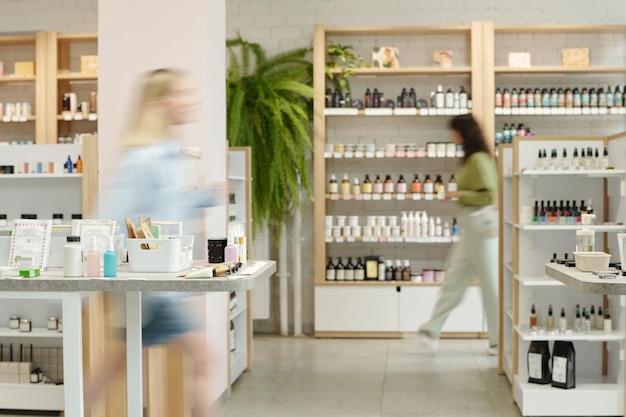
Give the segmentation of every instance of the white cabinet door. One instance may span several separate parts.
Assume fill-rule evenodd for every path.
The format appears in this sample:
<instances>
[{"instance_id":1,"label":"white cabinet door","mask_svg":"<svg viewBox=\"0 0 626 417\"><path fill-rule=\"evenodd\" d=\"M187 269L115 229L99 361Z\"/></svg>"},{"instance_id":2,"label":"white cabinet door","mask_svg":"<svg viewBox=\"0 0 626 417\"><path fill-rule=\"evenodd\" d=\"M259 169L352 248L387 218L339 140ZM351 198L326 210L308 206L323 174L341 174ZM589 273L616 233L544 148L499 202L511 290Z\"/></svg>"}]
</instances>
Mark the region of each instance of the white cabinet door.
<instances>
[{"instance_id":1,"label":"white cabinet door","mask_svg":"<svg viewBox=\"0 0 626 417\"><path fill-rule=\"evenodd\" d=\"M441 287L403 287L399 294L399 331L408 332L417 331L420 325L429 320L433 311L436 302L438 298ZM444 332L483 332L483 314L482 301L479 287L475 286L468 287L460 304L450 314L442 330Z\"/></svg>"},{"instance_id":2,"label":"white cabinet door","mask_svg":"<svg viewBox=\"0 0 626 417\"><path fill-rule=\"evenodd\" d=\"M366 286L360 288L336 286L316 286L315 291L315 331L320 332L398 332L398 294L395 287L387 287L381 288Z\"/></svg>"}]
</instances>

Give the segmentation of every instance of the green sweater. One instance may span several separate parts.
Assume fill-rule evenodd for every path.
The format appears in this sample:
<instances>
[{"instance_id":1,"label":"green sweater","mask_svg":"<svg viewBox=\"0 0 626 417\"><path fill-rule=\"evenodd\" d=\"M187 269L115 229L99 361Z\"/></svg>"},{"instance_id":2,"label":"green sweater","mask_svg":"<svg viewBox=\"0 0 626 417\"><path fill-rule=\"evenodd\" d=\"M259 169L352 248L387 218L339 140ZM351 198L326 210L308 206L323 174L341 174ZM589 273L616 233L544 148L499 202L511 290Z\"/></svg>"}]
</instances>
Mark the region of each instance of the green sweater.
<instances>
[{"instance_id":1,"label":"green sweater","mask_svg":"<svg viewBox=\"0 0 626 417\"><path fill-rule=\"evenodd\" d=\"M464 206L484 206L491 205L496 203L493 193L497 192L498 184L497 170L493 159L490 154L483 152L476 152L469 157L459 171L457 175L458 190L461 192L459 203Z\"/></svg>"}]
</instances>

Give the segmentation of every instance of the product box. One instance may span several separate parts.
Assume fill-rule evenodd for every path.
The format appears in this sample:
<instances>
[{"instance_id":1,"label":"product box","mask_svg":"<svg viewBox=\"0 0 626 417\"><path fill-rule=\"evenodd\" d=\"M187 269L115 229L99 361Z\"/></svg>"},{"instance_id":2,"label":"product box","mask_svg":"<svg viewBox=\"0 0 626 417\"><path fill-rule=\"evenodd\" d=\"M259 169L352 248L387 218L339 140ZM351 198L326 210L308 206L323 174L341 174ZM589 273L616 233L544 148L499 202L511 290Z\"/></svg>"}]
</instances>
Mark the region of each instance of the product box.
<instances>
[{"instance_id":1,"label":"product box","mask_svg":"<svg viewBox=\"0 0 626 417\"><path fill-rule=\"evenodd\" d=\"M434 51L433 54L433 65L444 68L449 68L453 66L453 51Z\"/></svg>"},{"instance_id":2,"label":"product box","mask_svg":"<svg viewBox=\"0 0 626 417\"><path fill-rule=\"evenodd\" d=\"M524 52L508 52L508 67L517 68L527 68L531 67L531 57L530 53Z\"/></svg>"},{"instance_id":3,"label":"product box","mask_svg":"<svg viewBox=\"0 0 626 417\"><path fill-rule=\"evenodd\" d=\"M589 58L589 48L567 48L562 50L562 63L564 67L573 68L579 67L584 68L589 67L590 63Z\"/></svg>"},{"instance_id":4,"label":"product box","mask_svg":"<svg viewBox=\"0 0 626 417\"><path fill-rule=\"evenodd\" d=\"M81 57L81 74L86 75L98 75L98 55L86 55Z\"/></svg>"},{"instance_id":5,"label":"product box","mask_svg":"<svg viewBox=\"0 0 626 417\"><path fill-rule=\"evenodd\" d=\"M35 76L35 61L20 61L14 63L14 76Z\"/></svg>"}]
</instances>

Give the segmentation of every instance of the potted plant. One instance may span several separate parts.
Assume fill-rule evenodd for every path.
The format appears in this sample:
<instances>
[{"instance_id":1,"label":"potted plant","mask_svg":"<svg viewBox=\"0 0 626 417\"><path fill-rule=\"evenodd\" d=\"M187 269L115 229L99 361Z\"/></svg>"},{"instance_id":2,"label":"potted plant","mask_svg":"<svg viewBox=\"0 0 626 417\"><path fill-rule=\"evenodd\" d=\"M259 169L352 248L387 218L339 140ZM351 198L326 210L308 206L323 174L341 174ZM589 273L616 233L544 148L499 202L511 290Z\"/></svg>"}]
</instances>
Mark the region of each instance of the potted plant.
<instances>
[{"instance_id":1,"label":"potted plant","mask_svg":"<svg viewBox=\"0 0 626 417\"><path fill-rule=\"evenodd\" d=\"M250 146L252 150L252 214L254 231L266 226L279 233L285 214L299 211L301 206L301 191L305 189L307 197L312 200L312 192L306 161L307 154L312 148L311 125L313 89L312 84L312 64L307 58L309 48L294 49L269 57L259 43L249 42L238 36L227 41L227 49L229 56L229 66L227 72L227 135L230 146Z\"/></svg>"},{"instance_id":2,"label":"potted plant","mask_svg":"<svg viewBox=\"0 0 626 417\"><path fill-rule=\"evenodd\" d=\"M343 95L345 89L350 93L350 88L348 78L354 75L353 69L365 66L363 58L359 55L355 55L353 51L354 47L351 45L346 45L331 43L327 46L328 60L325 66L326 75L333 83L340 93ZM332 71L339 68L341 72Z\"/></svg>"}]
</instances>

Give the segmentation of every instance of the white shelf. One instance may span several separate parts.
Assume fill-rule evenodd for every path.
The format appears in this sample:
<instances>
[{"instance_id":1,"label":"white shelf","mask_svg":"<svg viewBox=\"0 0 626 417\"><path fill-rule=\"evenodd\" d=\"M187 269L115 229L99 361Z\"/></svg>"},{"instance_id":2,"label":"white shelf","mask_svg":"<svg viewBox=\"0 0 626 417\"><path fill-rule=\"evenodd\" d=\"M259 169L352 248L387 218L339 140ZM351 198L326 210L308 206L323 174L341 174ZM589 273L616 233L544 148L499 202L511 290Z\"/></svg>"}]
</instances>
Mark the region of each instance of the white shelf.
<instances>
[{"instance_id":1,"label":"white shelf","mask_svg":"<svg viewBox=\"0 0 626 417\"><path fill-rule=\"evenodd\" d=\"M513 226L514 225L514 221L512 220L506 220L503 222L507 225Z\"/></svg>"},{"instance_id":2,"label":"white shelf","mask_svg":"<svg viewBox=\"0 0 626 417\"><path fill-rule=\"evenodd\" d=\"M229 180L236 181L246 181L246 179L245 177L237 176L230 176L229 174L228 178Z\"/></svg>"},{"instance_id":3,"label":"white shelf","mask_svg":"<svg viewBox=\"0 0 626 417\"><path fill-rule=\"evenodd\" d=\"M79 179L83 177L83 173L79 174L78 173L74 174L8 174L0 175L0 180L23 179L62 179L60 178L67 179Z\"/></svg>"},{"instance_id":4,"label":"white shelf","mask_svg":"<svg viewBox=\"0 0 626 417\"><path fill-rule=\"evenodd\" d=\"M51 384L28 384L0 383L0 398L2 398L2 409L21 410L64 410L64 386Z\"/></svg>"},{"instance_id":5,"label":"white shelf","mask_svg":"<svg viewBox=\"0 0 626 417\"><path fill-rule=\"evenodd\" d=\"M9 329L8 327L0 327L0 337L25 338L62 338L63 333L59 332L55 330L50 330L43 328L33 328L31 332L21 332L18 330Z\"/></svg>"},{"instance_id":6,"label":"white shelf","mask_svg":"<svg viewBox=\"0 0 626 417\"><path fill-rule=\"evenodd\" d=\"M598 416L612 416L624 414L624 385L613 383L606 378L598 377L583 377L577 376L576 387L568 390L555 388L549 384L543 385L529 383L516 376L514 382L514 396L523 416L587 416L591 415Z\"/></svg>"},{"instance_id":7,"label":"white shelf","mask_svg":"<svg viewBox=\"0 0 626 417\"><path fill-rule=\"evenodd\" d=\"M232 320L234 319L243 313L246 312L247 308L246 305L239 305L232 310L230 310L230 319Z\"/></svg>"},{"instance_id":8,"label":"white shelf","mask_svg":"<svg viewBox=\"0 0 626 417\"><path fill-rule=\"evenodd\" d=\"M582 225L548 225L526 224L515 224L515 227L521 230L530 231L564 231L577 230L581 229ZM593 230L600 232L621 232L626 230L626 226L622 225L590 225L588 229Z\"/></svg>"},{"instance_id":9,"label":"white shelf","mask_svg":"<svg viewBox=\"0 0 626 417\"><path fill-rule=\"evenodd\" d=\"M246 221L244 220L234 220L227 223L230 225L245 225Z\"/></svg>"},{"instance_id":10,"label":"white shelf","mask_svg":"<svg viewBox=\"0 0 626 417\"><path fill-rule=\"evenodd\" d=\"M510 383L513 381L513 365L512 352L508 351L507 350L504 354L503 366L505 374Z\"/></svg>"},{"instance_id":11,"label":"white shelf","mask_svg":"<svg viewBox=\"0 0 626 417\"><path fill-rule=\"evenodd\" d=\"M581 333L573 332L569 334L561 334L549 335L545 334L529 335L521 329L521 325L514 326L516 332L522 340L527 341L574 341L600 342L611 341L624 341L624 334L617 331L614 331L610 333L605 333L600 330L593 330L589 333Z\"/></svg>"},{"instance_id":12,"label":"white shelf","mask_svg":"<svg viewBox=\"0 0 626 417\"><path fill-rule=\"evenodd\" d=\"M513 313L512 308L504 308L505 316L509 318L512 322L513 318Z\"/></svg>"},{"instance_id":13,"label":"white shelf","mask_svg":"<svg viewBox=\"0 0 626 417\"><path fill-rule=\"evenodd\" d=\"M533 177L538 176L576 176L599 177L615 177L626 176L626 170L606 169L608 170L525 170L521 172L515 173L515 176L529 176Z\"/></svg>"},{"instance_id":14,"label":"white shelf","mask_svg":"<svg viewBox=\"0 0 626 417\"><path fill-rule=\"evenodd\" d=\"M354 237L338 238L326 237L326 243L344 243L348 244L365 243L386 244L409 243L430 245L441 244L449 244L460 241L458 237L425 237L403 238L402 237L396 238L391 237L387 238L373 238Z\"/></svg>"},{"instance_id":15,"label":"white shelf","mask_svg":"<svg viewBox=\"0 0 626 417\"><path fill-rule=\"evenodd\" d=\"M515 279L519 282L524 286L528 287L543 286L564 286L564 284L559 281L547 276L527 276L515 275Z\"/></svg>"},{"instance_id":16,"label":"white shelf","mask_svg":"<svg viewBox=\"0 0 626 417\"><path fill-rule=\"evenodd\" d=\"M231 370L230 381L232 385L237 379L243 372L247 366L247 356L244 351L239 351L235 350L234 352L230 352L230 357L231 361L230 366Z\"/></svg>"}]
</instances>

